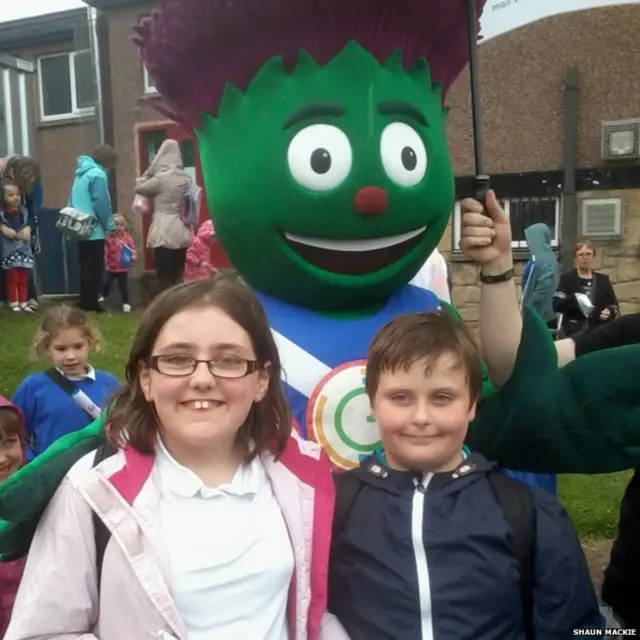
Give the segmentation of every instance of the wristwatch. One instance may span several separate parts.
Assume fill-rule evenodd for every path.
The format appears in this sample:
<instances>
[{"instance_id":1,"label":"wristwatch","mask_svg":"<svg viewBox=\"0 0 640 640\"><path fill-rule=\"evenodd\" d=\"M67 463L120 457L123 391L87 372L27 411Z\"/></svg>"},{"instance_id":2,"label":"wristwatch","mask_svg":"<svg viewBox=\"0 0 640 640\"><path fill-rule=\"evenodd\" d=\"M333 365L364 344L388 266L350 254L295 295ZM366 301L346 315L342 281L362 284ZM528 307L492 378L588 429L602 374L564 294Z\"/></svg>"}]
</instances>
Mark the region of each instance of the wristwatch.
<instances>
[{"instance_id":1,"label":"wristwatch","mask_svg":"<svg viewBox=\"0 0 640 640\"><path fill-rule=\"evenodd\" d=\"M494 284L506 282L514 278L515 273L513 267L507 271L497 275L486 275L480 272L480 279L481 283L486 284Z\"/></svg>"}]
</instances>

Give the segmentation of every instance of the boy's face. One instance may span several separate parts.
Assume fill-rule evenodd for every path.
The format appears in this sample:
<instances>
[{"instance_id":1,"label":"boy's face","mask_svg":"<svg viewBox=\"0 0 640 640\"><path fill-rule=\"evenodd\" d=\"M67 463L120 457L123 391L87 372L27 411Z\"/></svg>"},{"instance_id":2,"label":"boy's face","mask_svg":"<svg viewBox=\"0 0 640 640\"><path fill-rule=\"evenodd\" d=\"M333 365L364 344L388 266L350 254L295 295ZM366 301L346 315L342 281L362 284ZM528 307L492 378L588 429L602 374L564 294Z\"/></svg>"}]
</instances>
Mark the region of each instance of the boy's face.
<instances>
[{"instance_id":1,"label":"boy's face","mask_svg":"<svg viewBox=\"0 0 640 640\"><path fill-rule=\"evenodd\" d=\"M442 472L454 470L461 462L461 451L469 423L475 416L476 402L471 400L466 371L452 355L446 353L431 363L427 372L425 361L418 361L407 370L385 371L381 373L377 390L372 401L372 412L377 421L388 462L391 468L404 471L417 470L424 472Z\"/></svg>"},{"instance_id":2,"label":"boy's face","mask_svg":"<svg viewBox=\"0 0 640 640\"><path fill-rule=\"evenodd\" d=\"M16 186L13 185L3 186L3 200L6 208L11 211L18 209L21 203L21 194L20 189Z\"/></svg>"}]
</instances>

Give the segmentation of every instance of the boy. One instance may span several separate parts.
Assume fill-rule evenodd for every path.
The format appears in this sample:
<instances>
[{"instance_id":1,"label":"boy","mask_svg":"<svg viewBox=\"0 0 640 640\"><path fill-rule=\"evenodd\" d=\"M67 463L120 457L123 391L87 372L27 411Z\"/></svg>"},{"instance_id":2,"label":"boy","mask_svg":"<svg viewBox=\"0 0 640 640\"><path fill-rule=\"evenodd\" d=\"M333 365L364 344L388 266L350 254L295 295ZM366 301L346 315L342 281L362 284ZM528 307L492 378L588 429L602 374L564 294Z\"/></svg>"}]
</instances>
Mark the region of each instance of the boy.
<instances>
[{"instance_id":1,"label":"boy","mask_svg":"<svg viewBox=\"0 0 640 640\"><path fill-rule=\"evenodd\" d=\"M601 628L601 619L584 556L568 515L553 496L503 476L478 454L465 454L463 446L469 422L473 419L482 383L482 356L467 327L445 312L400 316L382 328L370 346L365 384L384 447L384 455L363 461L359 468L337 477L336 519L330 564L329 611L336 616L351 640L491 640L536 638L550 640L570 637L574 628ZM531 551L527 561L519 557L520 539L530 533ZM348 512L342 514L346 491L352 492ZM520 501L531 504L529 524L525 509L518 511ZM523 516L514 523L514 512Z\"/></svg>"}]
</instances>

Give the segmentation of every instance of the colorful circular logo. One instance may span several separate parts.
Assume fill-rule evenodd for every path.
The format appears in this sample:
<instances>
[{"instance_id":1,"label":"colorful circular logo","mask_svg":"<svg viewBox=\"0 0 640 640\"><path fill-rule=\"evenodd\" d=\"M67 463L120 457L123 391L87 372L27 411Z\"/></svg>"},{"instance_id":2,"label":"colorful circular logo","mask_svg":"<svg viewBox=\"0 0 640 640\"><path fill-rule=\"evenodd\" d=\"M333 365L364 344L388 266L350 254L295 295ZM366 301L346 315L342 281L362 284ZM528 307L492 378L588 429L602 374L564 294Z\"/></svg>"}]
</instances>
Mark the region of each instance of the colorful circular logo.
<instances>
[{"instance_id":1,"label":"colorful circular logo","mask_svg":"<svg viewBox=\"0 0 640 640\"><path fill-rule=\"evenodd\" d=\"M376 423L370 413L370 406L365 387L366 359L346 363L330 372L319 382L309 400L306 419L307 423L307 433L323 446L334 466L341 469L350 469L358 466L361 456L371 454L380 443Z\"/></svg>"}]
</instances>

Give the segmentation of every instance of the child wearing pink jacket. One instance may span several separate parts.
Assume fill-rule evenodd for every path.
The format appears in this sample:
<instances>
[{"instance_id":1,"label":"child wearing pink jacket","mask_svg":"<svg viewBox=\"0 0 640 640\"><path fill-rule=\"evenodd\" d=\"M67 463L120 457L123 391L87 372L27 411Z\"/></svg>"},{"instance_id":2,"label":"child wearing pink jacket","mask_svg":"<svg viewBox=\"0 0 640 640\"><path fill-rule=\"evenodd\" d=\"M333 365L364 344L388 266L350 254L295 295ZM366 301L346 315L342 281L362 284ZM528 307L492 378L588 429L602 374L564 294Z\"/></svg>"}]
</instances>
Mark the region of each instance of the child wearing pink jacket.
<instances>
[{"instance_id":1,"label":"child wearing pink jacket","mask_svg":"<svg viewBox=\"0 0 640 640\"><path fill-rule=\"evenodd\" d=\"M209 279L216 270L211 263L211 246L215 233L212 221L208 219L200 225L196 235L193 240L191 245L187 251L184 275L184 281L191 281Z\"/></svg>"}]
</instances>

